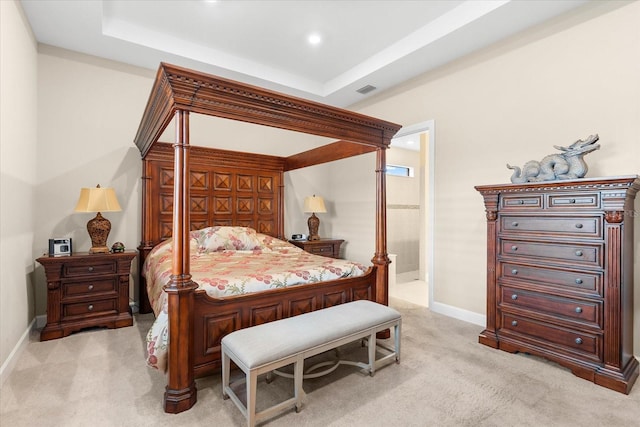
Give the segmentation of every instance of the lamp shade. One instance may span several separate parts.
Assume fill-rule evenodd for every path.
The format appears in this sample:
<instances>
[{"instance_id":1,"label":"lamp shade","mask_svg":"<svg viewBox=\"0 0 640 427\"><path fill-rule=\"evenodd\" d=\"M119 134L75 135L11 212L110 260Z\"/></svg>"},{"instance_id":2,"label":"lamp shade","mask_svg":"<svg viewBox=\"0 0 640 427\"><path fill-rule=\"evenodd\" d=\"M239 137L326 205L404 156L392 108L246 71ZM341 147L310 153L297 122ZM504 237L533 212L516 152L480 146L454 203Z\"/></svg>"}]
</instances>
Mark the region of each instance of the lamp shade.
<instances>
[{"instance_id":1,"label":"lamp shade","mask_svg":"<svg viewBox=\"0 0 640 427\"><path fill-rule=\"evenodd\" d=\"M315 196L306 197L304 201L304 213L327 213L324 201L322 197L313 195Z\"/></svg>"},{"instance_id":2,"label":"lamp shade","mask_svg":"<svg viewBox=\"0 0 640 427\"><path fill-rule=\"evenodd\" d=\"M99 185L95 188L82 188L81 191L80 196L75 208L75 212L109 212L122 211L113 188L101 188Z\"/></svg>"}]
</instances>

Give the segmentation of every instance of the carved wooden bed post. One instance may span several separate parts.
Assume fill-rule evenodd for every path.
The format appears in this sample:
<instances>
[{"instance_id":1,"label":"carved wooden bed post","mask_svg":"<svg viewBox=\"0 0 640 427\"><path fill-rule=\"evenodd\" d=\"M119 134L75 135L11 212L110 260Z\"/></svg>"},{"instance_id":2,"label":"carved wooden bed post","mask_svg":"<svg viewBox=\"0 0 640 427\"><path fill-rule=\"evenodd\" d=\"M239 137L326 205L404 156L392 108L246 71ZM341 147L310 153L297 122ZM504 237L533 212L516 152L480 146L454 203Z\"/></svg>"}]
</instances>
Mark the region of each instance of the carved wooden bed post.
<instances>
[{"instance_id":1,"label":"carved wooden bed post","mask_svg":"<svg viewBox=\"0 0 640 427\"><path fill-rule=\"evenodd\" d=\"M163 288L168 296L169 339L168 381L164 397L164 412L178 413L190 408L197 402L197 391L194 380L192 347L194 338L193 323L194 292L198 285L191 280L190 269L190 226L189 133L189 112L180 110L175 113L176 123L176 141L174 145L174 196L172 236L173 262L171 281Z\"/></svg>"},{"instance_id":2,"label":"carved wooden bed post","mask_svg":"<svg viewBox=\"0 0 640 427\"><path fill-rule=\"evenodd\" d=\"M376 294L375 301L388 306L388 292L387 288L389 267L390 261L388 257L387 248L386 215L386 148L377 148L376 153L376 234L375 253L372 262L376 267Z\"/></svg>"}]
</instances>

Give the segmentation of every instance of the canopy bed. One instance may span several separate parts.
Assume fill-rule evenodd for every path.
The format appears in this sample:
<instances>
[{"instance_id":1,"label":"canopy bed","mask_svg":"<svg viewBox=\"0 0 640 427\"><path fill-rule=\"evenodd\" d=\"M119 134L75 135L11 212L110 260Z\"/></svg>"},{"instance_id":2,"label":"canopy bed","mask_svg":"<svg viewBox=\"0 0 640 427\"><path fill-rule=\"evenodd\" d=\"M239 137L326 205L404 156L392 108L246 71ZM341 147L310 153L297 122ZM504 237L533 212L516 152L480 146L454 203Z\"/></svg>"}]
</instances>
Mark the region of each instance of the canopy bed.
<instances>
[{"instance_id":1,"label":"canopy bed","mask_svg":"<svg viewBox=\"0 0 640 427\"><path fill-rule=\"evenodd\" d=\"M161 63L135 139L142 156L142 238L139 248L140 272L145 268L145 261L157 245L164 244L164 256L170 259L170 274L165 273L164 295L169 338L167 342L167 383L164 399L165 412L181 413L195 404L197 393L194 378L221 369L220 342L223 336L235 330L359 299L367 299L384 304L388 303L388 259L386 239L385 151L401 125L168 64ZM193 280L191 268L194 253L202 257L202 236L194 238L193 231L213 227L215 232L242 227L255 231L262 243L272 238L279 242L284 240L284 172L371 152L376 152L376 205L375 250L370 266L355 274L340 274L312 285L281 287L265 291L227 296L211 296ZM336 142L286 157L281 157L191 146L189 134L189 113L194 113L268 126L331 138ZM141 276L139 294L141 312L151 312L146 280ZM175 121L175 141L171 144L158 142L171 120ZM257 244L258 248L239 248L250 254L274 251L268 244Z\"/></svg>"}]
</instances>

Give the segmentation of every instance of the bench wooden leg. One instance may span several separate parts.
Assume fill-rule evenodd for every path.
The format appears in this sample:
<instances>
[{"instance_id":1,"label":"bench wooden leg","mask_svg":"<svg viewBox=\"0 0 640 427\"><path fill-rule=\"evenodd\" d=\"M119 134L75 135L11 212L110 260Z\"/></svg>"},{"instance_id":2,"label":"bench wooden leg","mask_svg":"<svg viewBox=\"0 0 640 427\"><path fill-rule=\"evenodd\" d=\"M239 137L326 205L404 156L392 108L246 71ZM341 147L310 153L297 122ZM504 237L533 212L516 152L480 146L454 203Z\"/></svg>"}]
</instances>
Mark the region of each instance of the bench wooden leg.
<instances>
[{"instance_id":1,"label":"bench wooden leg","mask_svg":"<svg viewBox=\"0 0 640 427\"><path fill-rule=\"evenodd\" d=\"M298 413L301 411L302 407L303 387L302 389L304 372L303 371L304 367L304 358L299 358L294 364L294 388L295 404L296 412Z\"/></svg>"},{"instance_id":2,"label":"bench wooden leg","mask_svg":"<svg viewBox=\"0 0 640 427\"><path fill-rule=\"evenodd\" d=\"M395 351L396 359L396 363L400 363L401 341L401 323L400 321L395 325L394 330Z\"/></svg>"},{"instance_id":3,"label":"bench wooden leg","mask_svg":"<svg viewBox=\"0 0 640 427\"><path fill-rule=\"evenodd\" d=\"M256 407L257 385L257 371L251 370L247 373L246 390L246 401L247 419L247 423L248 427L254 427L256 420Z\"/></svg>"},{"instance_id":4,"label":"bench wooden leg","mask_svg":"<svg viewBox=\"0 0 640 427\"><path fill-rule=\"evenodd\" d=\"M222 354L222 395L224 400L229 399L229 395L226 393L226 389L230 386L230 359L227 353L223 351Z\"/></svg>"},{"instance_id":5,"label":"bench wooden leg","mask_svg":"<svg viewBox=\"0 0 640 427\"><path fill-rule=\"evenodd\" d=\"M369 337L368 347L369 367L369 373L372 378L375 374L376 366L376 334L374 331Z\"/></svg>"}]
</instances>

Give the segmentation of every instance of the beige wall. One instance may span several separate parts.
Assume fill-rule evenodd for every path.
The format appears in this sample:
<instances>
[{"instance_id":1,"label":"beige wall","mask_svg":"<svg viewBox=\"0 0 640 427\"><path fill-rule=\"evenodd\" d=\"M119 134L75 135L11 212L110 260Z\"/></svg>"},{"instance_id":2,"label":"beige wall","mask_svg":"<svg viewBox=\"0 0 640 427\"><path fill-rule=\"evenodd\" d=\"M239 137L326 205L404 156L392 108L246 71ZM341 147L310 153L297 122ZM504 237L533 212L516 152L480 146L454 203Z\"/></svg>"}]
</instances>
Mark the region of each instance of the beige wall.
<instances>
[{"instance_id":1,"label":"beige wall","mask_svg":"<svg viewBox=\"0 0 640 427\"><path fill-rule=\"evenodd\" d=\"M36 186L37 96L37 55L36 44L20 5L14 1L0 1L0 12L0 129L0 310L0 379L5 380L5 372L10 372L9 355L25 337L34 315L34 289L32 276L34 265L32 250L34 235L35 190Z\"/></svg>"},{"instance_id":2,"label":"beige wall","mask_svg":"<svg viewBox=\"0 0 640 427\"><path fill-rule=\"evenodd\" d=\"M640 1L627 4L597 2L570 15L417 79L357 107L360 112L404 124L411 124L430 119L435 121L435 243L434 299L444 312L453 306L461 317L485 312L485 222L483 201L473 185L509 182L510 173L505 166L507 162L518 165L554 152L553 145L563 145L599 132L602 148L586 157L590 177L640 173L640 33ZM635 355L640 354L640 214L635 218ZM640 211L640 200L636 200L636 212Z\"/></svg>"}]
</instances>

